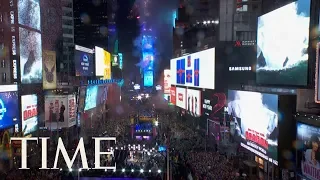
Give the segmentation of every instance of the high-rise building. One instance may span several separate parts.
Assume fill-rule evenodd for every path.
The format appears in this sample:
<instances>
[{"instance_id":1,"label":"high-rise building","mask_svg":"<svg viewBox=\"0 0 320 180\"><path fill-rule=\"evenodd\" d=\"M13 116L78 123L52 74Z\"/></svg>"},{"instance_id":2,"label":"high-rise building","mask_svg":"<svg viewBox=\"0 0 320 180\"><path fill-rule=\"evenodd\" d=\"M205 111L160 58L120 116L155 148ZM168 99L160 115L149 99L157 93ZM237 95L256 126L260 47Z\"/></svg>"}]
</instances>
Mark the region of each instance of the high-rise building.
<instances>
[{"instance_id":1,"label":"high-rise building","mask_svg":"<svg viewBox=\"0 0 320 180\"><path fill-rule=\"evenodd\" d=\"M178 12L174 34L174 52L175 56L180 56L186 53L191 53L212 47L215 45L217 32L217 27L219 23L218 14L219 10L218 8L219 0L203 0L199 1L195 0L180 0L179 5Z\"/></svg>"},{"instance_id":2,"label":"high-rise building","mask_svg":"<svg viewBox=\"0 0 320 180\"><path fill-rule=\"evenodd\" d=\"M14 22L14 19L10 18L10 8L9 1L0 1L0 64L0 84L8 84L12 83L11 74L11 63L14 59L10 58L14 55L10 55L12 54L12 50L8 50L13 47L12 43L15 43L12 38L10 31L12 22L12 19Z\"/></svg>"},{"instance_id":3,"label":"high-rise building","mask_svg":"<svg viewBox=\"0 0 320 180\"><path fill-rule=\"evenodd\" d=\"M262 0L236 0L238 1L230 0L226 0L224 1L220 1L220 17L219 24L220 22L219 39L221 41L234 41L238 40L243 41L252 41L256 40L257 22L257 16L261 15L262 7Z\"/></svg>"},{"instance_id":4,"label":"high-rise building","mask_svg":"<svg viewBox=\"0 0 320 180\"><path fill-rule=\"evenodd\" d=\"M112 53L113 53L117 54L118 48L117 39L118 41L118 33L116 23L116 15L118 7L117 2L117 0L109 0L108 3L107 13L108 15L108 22L107 20L108 26L108 44L107 49Z\"/></svg>"},{"instance_id":5,"label":"high-rise building","mask_svg":"<svg viewBox=\"0 0 320 180\"><path fill-rule=\"evenodd\" d=\"M73 69L74 65L73 60L74 40L74 16L73 11L74 7L73 0L63 0L61 1L62 9L62 27L63 35L62 33L63 51L62 49L63 55L60 62L60 72L65 73L69 74L67 75L73 74Z\"/></svg>"},{"instance_id":6,"label":"high-rise building","mask_svg":"<svg viewBox=\"0 0 320 180\"><path fill-rule=\"evenodd\" d=\"M88 48L94 48L94 46L98 46L106 49L108 46L108 4L108 0L95 1L81 0L74 0L74 43Z\"/></svg>"}]
</instances>

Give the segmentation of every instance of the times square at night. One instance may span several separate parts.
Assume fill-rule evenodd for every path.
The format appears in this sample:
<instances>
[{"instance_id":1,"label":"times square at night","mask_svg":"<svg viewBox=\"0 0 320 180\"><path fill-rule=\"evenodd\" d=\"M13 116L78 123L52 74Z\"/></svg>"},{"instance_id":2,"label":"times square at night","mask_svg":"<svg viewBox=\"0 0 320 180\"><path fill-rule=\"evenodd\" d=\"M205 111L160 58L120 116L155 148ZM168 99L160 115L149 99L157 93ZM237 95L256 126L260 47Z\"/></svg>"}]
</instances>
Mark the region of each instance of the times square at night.
<instances>
[{"instance_id":1,"label":"times square at night","mask_svg":"<svg viewBox=\"0 0 320 180\"><path fill-rule=\"evenodd\" d=\"M320 27L319 20L320 2L315 0L285 0L281 1L265 0L187 0L123 0L50 0L0 0L0 179L26 180L43 179L53 180L68 179L98 180L127 179L138 180L155 179L178 180L182 179L237 180L248 179L277 180L320 180L320 122L319 67Z\"/></svg>"}]
</instances>

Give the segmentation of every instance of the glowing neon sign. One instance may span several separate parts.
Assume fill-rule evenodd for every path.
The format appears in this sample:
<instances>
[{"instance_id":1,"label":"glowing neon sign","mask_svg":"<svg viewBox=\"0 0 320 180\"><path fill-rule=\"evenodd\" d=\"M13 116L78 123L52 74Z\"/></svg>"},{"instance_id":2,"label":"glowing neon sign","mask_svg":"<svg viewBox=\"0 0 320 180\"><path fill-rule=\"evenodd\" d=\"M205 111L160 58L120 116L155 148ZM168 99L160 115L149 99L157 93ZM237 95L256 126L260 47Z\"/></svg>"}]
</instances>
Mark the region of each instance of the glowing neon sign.
<instances>
[{"instance_id":1,"label":"glowing neon sign","mask_svg":"<svg viewBox=\"0 0 320 180\"><path fill-rule=\"evenodd\" d=\"M0 107L1 105L0 110L0 120L2 120L4 116L7 111L6 107L5 106L3 101L2 100L1 98L0 101Z\"/></svg>"}]
</instances>

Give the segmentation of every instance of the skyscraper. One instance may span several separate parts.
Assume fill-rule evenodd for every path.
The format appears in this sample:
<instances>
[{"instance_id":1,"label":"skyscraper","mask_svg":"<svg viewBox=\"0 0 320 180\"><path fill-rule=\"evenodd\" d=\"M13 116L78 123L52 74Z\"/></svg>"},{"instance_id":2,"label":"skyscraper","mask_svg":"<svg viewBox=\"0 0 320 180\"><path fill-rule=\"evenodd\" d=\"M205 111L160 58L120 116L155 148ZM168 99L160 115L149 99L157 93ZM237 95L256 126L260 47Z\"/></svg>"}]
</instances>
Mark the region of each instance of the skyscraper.
<instances>
[{"instance_id":1,"label":"skyscraper","mask_svg":"<svg viewBox=\"0 0 320 180\"><path fill-rule=\"evenodd\" d=\"M107 49L108 45L108 3L110 3L106 0L97 1L79 0L74 0L74 28L75 44L83 46L89 48L93 48L94 46L98 46Z\"/></svg>"}]
</instances>

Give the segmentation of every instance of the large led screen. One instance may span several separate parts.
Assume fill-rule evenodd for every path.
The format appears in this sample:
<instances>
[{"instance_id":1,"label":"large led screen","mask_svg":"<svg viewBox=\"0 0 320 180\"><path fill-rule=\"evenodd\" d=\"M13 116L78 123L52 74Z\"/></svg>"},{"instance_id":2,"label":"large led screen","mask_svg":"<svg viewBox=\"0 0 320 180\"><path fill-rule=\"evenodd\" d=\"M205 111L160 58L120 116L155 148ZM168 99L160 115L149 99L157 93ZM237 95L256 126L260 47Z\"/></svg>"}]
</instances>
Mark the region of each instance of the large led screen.
<instances>
[{"instance_id":1,"label":"large led screen","mask_svg":"<svg viewBox=\"0 0 320 180\"><path fill-rule=\"evenodd\" d=\"M176 87L176 106L177 106L183 109L186 109L186 90L187 89L183 88Z\"/></svg>"},{"instance_id":2,"label":"large led screen","mask_svg":"<svg viewBox=\"0 0 320 180\"><path fill-rule=\"evenodd\" d=\"M106 51L102 48L96 46L95 49L95 72L96 76L104 76L105 72L106 71L110 71L111 74L110 56L110 52L108 58L108 52Z\"/></svg>"},{"instance_id":3,"label":"large led screen","mask_svg":"<svg viewBox=\"0 0 320 180\"><path fill-rule=\"evenodd\" d=\"M235 126L235 130L233 134L233 138L241 142L241 146L245 148L266 160L270 161L277 165L278 130L278 96L273 94L264 94L257 92L242 91L228 90L228 114L231 122L234 122Z\"/></svg>"},{"instance_id":4,"label":"large led screen","mask_svg":"<svg viewBox=\"0 0 320 180\"><path fill-rule=\"evenodd\" d=\"M308 65L309 26L310 18L310 0L298 0L264 15L258 18L257 51L257 73L256 77L257 83L262 84L287 85L307 85Z\"/></svg>"},{"instance_id":5,"label":"large led screen","mask_svg":"<svg viewBox=\"0 0 320 180\"><path fill-rule=\"evenodd\" d=\"M85 105L84 109L85 111L96 107L97 100L98 86L88 86L87 89L85 101Z\"/></svg>"},{"instance_id":6,"label":"large led screen","mask_svg":"<svg viewBox=\"0 0 320 180\"><path fill-rule=\"evenodd\" d=\"M194 116L200 116L201 114L201 91L197 90L189 89L187 89L187 112Z\"/></svg>"},{"instance_id":7,"label":"large led screen","mask_svg":"<svg viewBox=\"0 0 320 180\"><path fill-rule=\"evenodd\" d=\"M20 53L20 63L21 83L23 84L42 83L42 47L41 34L37 32L28 30L24 28L19 28Z\"/></svg>"},{"instance_id":8,"label":"large led screen","mask_svg":"<svg viewBox=\"0 0 320 180\"><path fill-rule=\"evenodd\" d=\"M170 84L171 78L171 71L169 69L165 69L164 72L164 86L163 84L164 88L164 93L166 94L170 94L171 82Z\"/></svg>"},{"instance_id":9,"label":"large led screen","mask_svg":"<svg viewBox=\"0 0 320 180\"><path fill-rule=\"evenodd\" d=\"M152 87L153 85L153 71L151 70L146 70L148 71L144 71L144 87Z\"/></svg>"},{"instance_id":10,"label":"large led screen","mask_svg":"<svg viewBox=\"0 0 320 180\"><path fill-rule=\"evenodd\" d=\"M215 48L202 51L185 56L179 57L180 58L171 59L170 63L171 75L171 84L192 87L211 89L215 89Z\"/></svg>"},{"instance_id":11,"label":"large led screen","mask_svg":"<svg viewBox=\"0 0 320 180\"><path fill-rule=\"evenodd\" d=\"M319 150L320 142L320 128L300 123L297 123L297 138L299 146L298 147L297 152L298 162L297 166L301 174L308 178L312 180L316 180L320 179L320 174L319 176L320 168L320 148Z\"/></svg>"},{"instance_id":12,"label":"large led screen","mask_svg":"<svg viewBox=\"0 0 320 180\"><path fill-rule=\"evenodd\" d=\"M76 45L74 54L75 64L76 76L94 76L93 56L93 50L91 49Z\"/></svg>"},{"instance_id":13,"label":"large led screen","mask_svg":"<svg viewBox=\"0 0 320 180\"><path fill-rule=\"evenodd\" d=\"M15 91L6 92L4 91L8 90L9 91L9 88L3 89L1 87L0 94L0 129L4 129L13 126L18 122L19 122L19 114L18 97L17 88L15 88Z\"/></svg>"},{"instance_id":14,"label":"large led screen","mask_svg":"<svg viewBox=\"0 0 320 180\"><path fill-rule=\"evenodd\" d=\"M223 62L226 62L227 67L227 71L226 77L227 75L228 84L247 84L251 82L255 83L256 79L256 74L255 70L256 66L256 56L257 52L256 50L256 46L244 46L238 47L233 44L235 43L230 43L225 46L223 50L223 54L222 58Z\"/></svg>"},{"instance_id":15,"label":"large led screen","mask_svg":"<svg viewBox=\"0 0 320 180\"><path fill-rule=\"evenodd\" d=\"M21 96L21 106L22 124L22 131L24 135L26 135L36 131L38 126L38 122L37 99L37 95L33 94L34 95L25 95Z\"/></svg>"},{"instance_id":16,"label":"large led screen","mask_svg":"<svg viewBox=\"0 0 320 180\"><path fill-rule=\"evenodd\" d=\"M40 5L39 0L18 0L18 23L27 27L35 29L40 31L41 29L40 9Z\"/></svg>"},{"instance_id":17,"label":"large led screen","mask_svg":"<svg viewBox=\"0 0 320 180\"><path fill-rule=\"evenodd\" d=\"M202 112L206 119L209 119L220 122L223 118L224 108L226 105L227 100L226 95L225 93L221 93L215 92L212 90L206 90L202 92Z\"/></svg>"}]
</instances>

